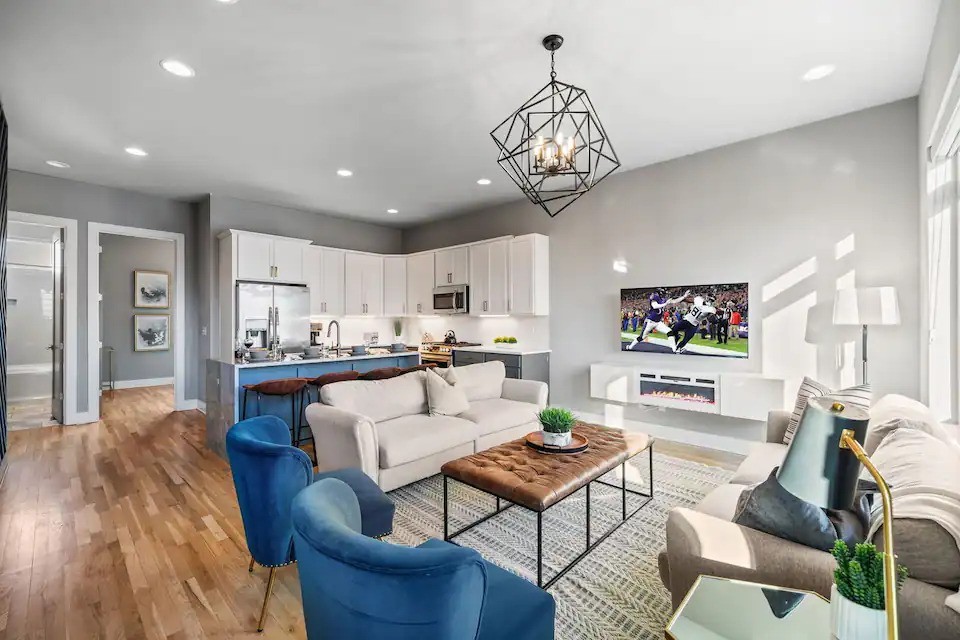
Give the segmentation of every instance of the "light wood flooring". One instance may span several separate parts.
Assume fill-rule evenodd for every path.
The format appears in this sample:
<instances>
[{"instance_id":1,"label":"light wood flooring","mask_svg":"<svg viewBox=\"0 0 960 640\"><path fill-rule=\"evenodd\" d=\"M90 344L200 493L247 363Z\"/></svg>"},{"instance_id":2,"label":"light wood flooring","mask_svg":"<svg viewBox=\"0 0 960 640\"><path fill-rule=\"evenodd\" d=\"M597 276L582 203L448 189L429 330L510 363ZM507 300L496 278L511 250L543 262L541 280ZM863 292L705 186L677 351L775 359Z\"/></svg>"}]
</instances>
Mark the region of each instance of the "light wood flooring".
<instances>
[{"instance_id":1,"label":"light wood flooring","mask_svg":"<svg viewBox=\"0 0 960 640\"><path fill-rule=\"evenodd\" d=\"M0 489L0 638L111 638L305 638L296 567L280 569L264 634L256 634L255 626L266 583L267 569L247 573L248 556L228 464L204 447L204 416L196 411L172 413L172 387L120 390L104 402L104 420L86 426L38 428L10 433L7 474ZM739 456L658 441L658 452L726 467L737 464Z\"/></svg>"}]
</instances>

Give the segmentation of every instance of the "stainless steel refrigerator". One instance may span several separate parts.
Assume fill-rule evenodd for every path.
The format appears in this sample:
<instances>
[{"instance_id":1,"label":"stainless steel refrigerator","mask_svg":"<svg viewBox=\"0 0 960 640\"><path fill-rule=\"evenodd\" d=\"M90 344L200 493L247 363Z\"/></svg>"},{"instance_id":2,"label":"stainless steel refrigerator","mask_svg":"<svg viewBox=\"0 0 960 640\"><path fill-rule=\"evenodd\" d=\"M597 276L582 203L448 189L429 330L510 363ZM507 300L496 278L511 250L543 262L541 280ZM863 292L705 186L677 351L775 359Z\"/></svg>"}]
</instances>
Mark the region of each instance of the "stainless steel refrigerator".
<instances>
[{"instance_id":1,"label":"stainless steel refrigerator","mask_svg":"<svg viewBox=\"0 0 960 640\"><path fill-rule=\"evenodd\" d=\"M236 334L239 340L253 339L255 347L269 348L275 340L279 339L281 346L285 352L303 352L310 339L310 304L309 289L302 285L278 285L255 282L241 282L236 283L236 299L237 319Z\"/></svg>"}]
</instances>

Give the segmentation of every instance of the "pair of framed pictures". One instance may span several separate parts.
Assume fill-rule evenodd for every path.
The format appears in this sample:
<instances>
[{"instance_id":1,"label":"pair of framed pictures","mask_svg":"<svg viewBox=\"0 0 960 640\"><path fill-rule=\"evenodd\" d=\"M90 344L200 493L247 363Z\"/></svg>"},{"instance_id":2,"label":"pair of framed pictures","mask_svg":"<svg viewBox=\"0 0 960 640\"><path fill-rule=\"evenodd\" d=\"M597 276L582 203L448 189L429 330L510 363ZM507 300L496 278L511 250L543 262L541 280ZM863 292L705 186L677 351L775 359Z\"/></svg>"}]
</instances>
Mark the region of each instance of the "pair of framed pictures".
<instances>
[{"instance_id":1,"label":"pair of framed pictures","mask_svg":"<svg viewBox=\"0 0 960 640\"><path fill-rule=\"evenodd\" d=\"M138 270L134 271L134 308L170 309L170 277L168 272ZM139 352L148 351L163 351L170 349L170 326L171 318L169 314L134 314L134 349Z\"/></svg>"}]
</instances>

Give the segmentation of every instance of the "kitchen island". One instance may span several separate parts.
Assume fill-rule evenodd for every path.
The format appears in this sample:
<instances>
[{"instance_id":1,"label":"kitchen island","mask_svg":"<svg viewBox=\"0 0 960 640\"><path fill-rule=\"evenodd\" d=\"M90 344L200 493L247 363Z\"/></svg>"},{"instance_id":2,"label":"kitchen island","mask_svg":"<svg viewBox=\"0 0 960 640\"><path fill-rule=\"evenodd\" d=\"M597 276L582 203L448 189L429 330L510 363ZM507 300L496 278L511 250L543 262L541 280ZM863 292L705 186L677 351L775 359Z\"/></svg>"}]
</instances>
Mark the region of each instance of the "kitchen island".
<instances>
[{"instance_id":1,"label":"kitchen island","mask_svg":"<svg viewBox=\"0 0 960 640\"><path fill-rule=\"evenodd\" d=\"M409 350L397 353L381 353L358 356L346 355L334 358L324 357L238 363L228 363L211 359L207 361L206 380L206 436L207 446L221 456L226 457L225 439L227 430L241 418L244 385L287 378L306 378L311 379L324 374L352 370L363 372L385 367L410 367L420 364L419 350ZM290 425L292 410L290 398L271 398L263 396L260 403L259 414L276 415ZM247 417L258 415L256 395L252 394L248 401Z\"/></svg>"}]
</instances>

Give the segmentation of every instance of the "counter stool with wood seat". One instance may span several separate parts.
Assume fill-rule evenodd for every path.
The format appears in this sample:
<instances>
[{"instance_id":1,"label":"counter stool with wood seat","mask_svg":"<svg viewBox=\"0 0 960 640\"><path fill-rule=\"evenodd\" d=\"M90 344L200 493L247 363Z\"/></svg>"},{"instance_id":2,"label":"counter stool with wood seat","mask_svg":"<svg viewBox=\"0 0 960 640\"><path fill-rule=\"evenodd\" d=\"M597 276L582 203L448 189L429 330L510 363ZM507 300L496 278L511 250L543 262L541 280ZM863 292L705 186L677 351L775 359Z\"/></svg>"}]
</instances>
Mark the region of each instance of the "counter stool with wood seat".
<instances>
[{"instance_id":1,"label":"counter stool with wood seat","mask_svg":"<svg viewBox=\"0 0 960 640\"><path fill-rule=\"evenodd\" d=\"M300 448L303 442L307 441L314 444L313 461L317 465L316 444L312 435L306 438L302 437L303 428L309 428L303 416L305 407L309 400L307 386L310 381L304 378L285 378L244 385L243 399L241 411L241 420L245 420L248 416L248 397L251 392L256 394L256 407L257 415L263 415L261 410L263 396L278 398L289 396L291 405L289 424L293 446Z\"/></svg>"}]
</instances>

